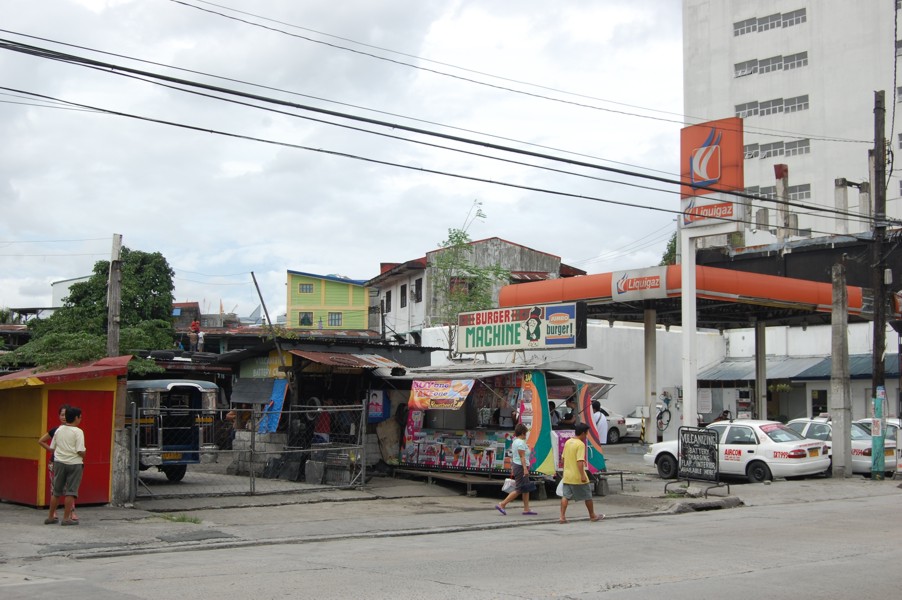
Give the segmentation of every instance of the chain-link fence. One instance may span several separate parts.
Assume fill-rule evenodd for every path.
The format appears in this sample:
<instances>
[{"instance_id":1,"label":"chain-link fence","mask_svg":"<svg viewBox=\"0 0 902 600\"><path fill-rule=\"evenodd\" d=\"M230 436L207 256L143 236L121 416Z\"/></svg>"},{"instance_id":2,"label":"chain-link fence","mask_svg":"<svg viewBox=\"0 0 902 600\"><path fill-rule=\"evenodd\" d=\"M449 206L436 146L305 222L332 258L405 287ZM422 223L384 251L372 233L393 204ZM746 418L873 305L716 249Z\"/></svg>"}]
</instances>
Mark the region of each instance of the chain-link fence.
<instances>
[{"instance_id":1,"label":"chain-link fence","mask_svg":"<svg viewBox=\"0 0 902 600\"><path fill-rule=\"evenodd\" d=\"M259 407L238 410L146 409L133 405L128 427L131 433L130 471L132 476L132 499L154 497L158 498L287 493L299 493L330 488L348 488L363 485L366 477L365 434L366 412L361 405L333 405L326 403L290 408L272 414Z\"/></svg>"}]
</instances>

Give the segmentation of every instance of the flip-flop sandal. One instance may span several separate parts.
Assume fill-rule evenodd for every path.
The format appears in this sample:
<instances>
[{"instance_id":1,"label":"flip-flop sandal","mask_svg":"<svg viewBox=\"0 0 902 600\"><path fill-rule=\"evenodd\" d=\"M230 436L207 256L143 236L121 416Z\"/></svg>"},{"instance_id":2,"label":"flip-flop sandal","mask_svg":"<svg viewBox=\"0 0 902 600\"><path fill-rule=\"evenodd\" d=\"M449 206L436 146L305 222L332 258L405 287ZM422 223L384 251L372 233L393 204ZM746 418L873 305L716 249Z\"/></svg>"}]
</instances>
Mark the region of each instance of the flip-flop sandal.
<instances>
[{"instance_id":1,"label":"flip-flop sandal","mask_svg":"<svg viewBox=\"0 0 902 600\"><path fill-rule=\"evenodd\" d=\"M506 516L507 515L506 510L499 505L495 505L495 507L494 508L498 510L501 514Z\"/></svg>"},{"instance_id":2,"label":"flip-flop sandal","mask_svg":"<svg viewBox=\"0 0 902 600\"><path fill-rule=\"evenodd\" d=\"M58 518L54 517L55 518L46 518L44 522L45 525L49 525L58 523Z\"/></svg>"},{"instance_id":3,"label":"flip-flop sandal","mask_svg":"<svg viewBox=\"0 0 902 600\"><path fill-rule=\"evenodd\" d=\"M530 516L535 516L539 513L532 511L525 511L521 514L525 515Z\"/></svg>"},{"instance_id":4,"label":"flip-flop sandal","mask_svg":"<svg viewBox=\"0 0 902 600\"><path fill-rule=\"evenodd\" d=\"M595 519L589 519L593 522L600 521L604 519L606 515L602 514L598 514Z\"/></svg>"}]
</instances>

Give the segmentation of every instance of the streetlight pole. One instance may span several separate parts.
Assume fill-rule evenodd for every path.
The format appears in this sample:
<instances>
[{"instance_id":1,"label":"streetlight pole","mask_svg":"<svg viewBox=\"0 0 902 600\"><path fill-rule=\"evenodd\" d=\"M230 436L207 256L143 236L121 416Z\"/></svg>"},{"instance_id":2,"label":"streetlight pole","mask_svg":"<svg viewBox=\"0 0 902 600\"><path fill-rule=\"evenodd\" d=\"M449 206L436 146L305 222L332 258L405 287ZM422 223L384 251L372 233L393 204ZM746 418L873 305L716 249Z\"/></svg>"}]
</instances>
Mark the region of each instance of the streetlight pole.
<instances>
[{"instance_id":1,"label":"streetlight pole","mask_svg":"<svg viewBox=\"0 0 902 600\"><path fill-rule=\"evenodd\" d=\"M885 106L884 91L876 91L874 113L874 179L873 183L874 203L874 212L872 276L874 300L873 348L872 357L872 396L874 404L874 418L881 418L883 414L882 404L885 400L885 372L884 365L886 320L885 309L885 274L884 246L886 231L886 187ZM882 429L872 428L872 432L881 434L872 436L872 479L879 480L884 479L884 449Z\"/></svg>"}]
</instances>

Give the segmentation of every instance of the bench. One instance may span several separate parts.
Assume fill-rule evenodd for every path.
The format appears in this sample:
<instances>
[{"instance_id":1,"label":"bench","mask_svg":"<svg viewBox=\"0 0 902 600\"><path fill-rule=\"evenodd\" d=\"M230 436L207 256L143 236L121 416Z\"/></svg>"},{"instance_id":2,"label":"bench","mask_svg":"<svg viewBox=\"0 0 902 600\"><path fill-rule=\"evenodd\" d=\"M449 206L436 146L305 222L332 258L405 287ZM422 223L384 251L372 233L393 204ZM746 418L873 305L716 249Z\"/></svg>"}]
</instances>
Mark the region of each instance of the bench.
<instances>
[{"instance_id":1,"label":"bench","mask_svg":"<svg viewBox=\"0 0 902 600\"><path fill-rule=\"evenodd\" d=\"M466 485L466 492L467 496L472 496L476 494L472 489L472 485L492 485L500 487L504 484L504 479L493 479L489 477L474 475L463 473L454 473L409 469L400 469L396 468L394 471L395 475L400 474L415 477L421 477L426 478L428 484L432 484L434 480L440 480L464 484Z\"/></svg>"}]
</instances>

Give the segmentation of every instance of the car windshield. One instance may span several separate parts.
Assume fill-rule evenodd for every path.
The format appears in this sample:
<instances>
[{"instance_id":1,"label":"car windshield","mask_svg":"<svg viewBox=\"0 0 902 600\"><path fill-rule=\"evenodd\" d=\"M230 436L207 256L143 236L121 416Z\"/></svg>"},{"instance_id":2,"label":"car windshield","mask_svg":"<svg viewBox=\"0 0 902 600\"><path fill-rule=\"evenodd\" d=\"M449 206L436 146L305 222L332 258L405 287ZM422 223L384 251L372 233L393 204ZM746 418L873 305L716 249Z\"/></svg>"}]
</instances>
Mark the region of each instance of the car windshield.
<instances>
[{"instance_id":1,"label":"car windshield","mask_svg":"<svg viewBox=\"0 0 902 600\"><path fill-rule=\"evenodd\" d=\"M866 429L859 424L855 423L852 423L851 432L851 440L871 440L871 433Z\"/></svg>"},{"instance_id":2,"label":"car windshield","mask_svg":"<svg viewBox=\"0 0 902 600\"><path fill-rule=\"evenodd\" d=\"M774 442L792 442L803 441L806 439L797 432L782 424L778 423L771 423L767 424L761 425L760 429Z\"/></svg>"}]
</instances>

